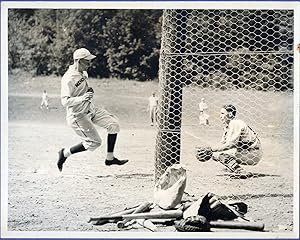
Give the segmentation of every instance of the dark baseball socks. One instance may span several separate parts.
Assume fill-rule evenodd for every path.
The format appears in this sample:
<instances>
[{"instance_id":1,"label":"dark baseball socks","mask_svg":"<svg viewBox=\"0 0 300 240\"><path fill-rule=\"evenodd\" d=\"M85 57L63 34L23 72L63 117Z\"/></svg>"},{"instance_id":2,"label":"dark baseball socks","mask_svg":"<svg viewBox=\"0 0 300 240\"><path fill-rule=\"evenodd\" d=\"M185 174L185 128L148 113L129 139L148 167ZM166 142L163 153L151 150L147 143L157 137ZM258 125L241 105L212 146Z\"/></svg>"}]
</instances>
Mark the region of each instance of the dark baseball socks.
<instances>
[{"instance_id":1,"label":"dark baseball socks","mask_svg":"<svg viewBox=\"0 0 300 240\"><path fill-rule=\"evenodd\" d=\"M117 138L117 134L108 134L107 139L107 156L105 162L105 163L107 166L114 165L122 165L128 162L128 160L120 160L115 157L114 156L114 149Z\"/></svg>"},{"instance_id":2,"label":"dark baseball socks","mask_svg":"<svg viewBox=\"0 0 300 240\"><path fill-rule=\"evenodd\" d=\"M114 149L117 138L117 134L108 134L107 137L107 155L106 160L113 160L114 158Z\"/></svg>"},{"instance_id":3,"label":"dark baseball socks","mask_svg":"<svg viewBox=\"0 0 300 240\"><path fill-rule=\"evenodd\" d=\"M80 143L78 144L73 146L69 148L65 148L63 151L63 153L64 157L68 158L70 155L81 152L88 150L82 145L84 144Z\"/></svg>"}]
</instances>

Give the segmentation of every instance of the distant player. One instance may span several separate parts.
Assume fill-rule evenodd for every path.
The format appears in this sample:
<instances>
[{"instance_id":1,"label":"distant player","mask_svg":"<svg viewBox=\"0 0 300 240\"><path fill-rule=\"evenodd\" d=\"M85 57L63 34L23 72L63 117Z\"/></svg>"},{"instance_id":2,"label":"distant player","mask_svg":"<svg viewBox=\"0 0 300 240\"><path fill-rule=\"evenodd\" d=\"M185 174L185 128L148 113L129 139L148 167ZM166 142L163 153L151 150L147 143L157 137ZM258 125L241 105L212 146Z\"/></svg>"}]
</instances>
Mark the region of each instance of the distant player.
<instances>
[{"instance_id":1,"label":"distant player","mask_svg":"<svg viewBox=\"0 0 300 240\"><path fill-rule=\"evenodd\" d=\"M102 108L95 108L93 99L94 91L88 84L88 77L87 70L90 64L90 61L96 57L96 56L92 54L85 48L80 48L75 51L73 55L74 64L70 66L67 71L63 76L61 82L61 103L66 109L67 115L66 119L68 124L81 139L80 143L69 148L63 148L59 151L59 155L57 163L58 169L62 172L63 165L68 157L76 153L88 150L92 151L99 147L102 143L102 140L94 126L97 125L106 129L108 134L107 137L107 154L105 162L106 166L115 165L122 165L128 162L128 160L119 160L114 155L114 149L118 134L120 130L118 119L113 115L104 109Z\"/></svg>"},{"instance_id":2,"label":"distant player","mask_svg":"<svg viewBox=\"0 0 300 240\"><path fill-rule=\"evenodd\" d=\"M208 107L207 103L206 103L204 98L201 98L201 100L199 104L199 125L209 125L209 116L206 111L207 111Z\"/></svg>"},{"instance_id":3,"label":"distant player","mask_svg":"<svg viewBox=\"0 0 300 240\"><path fill-rule=\"evenodd\" d=\"M46 90L44 90L42 94L42 100L40 106L41 109L43 109L43 107L46 107L47 111L49 109L48 98L48 96Z\"/></svg>"},{"instance_id":4,"label":"distant player","mask_svg":"<svg viewBox=\"0 0 300 240\"><path fill-rule=\"evenodd\" d=\"M237 110L232 104L222 106L220 113L220 117L224 125L224 132L221 140L221 144L217 146L213 146L212 148L214 159L220 162L226 166L229 170L236 174L237 177L244 178L251 177L253 173L247 172L241 168L240 164L249 165L255 165L261 160L262 156L262 149L260 141L256 133L243 121L236 118L236 114Z\"/></svg>"},{"instance_id":5,"label":"distant player","mask_svg":"<svg viewBox=\"0 0 300 240\"><path fill-rule=\"evenodd\" d=\"M158 100L154 91L151 96L148 99L148 103L147 110L149 113L150 118L150 122L151 126L153 126L156 120L157 108Z\"/></svg>"}]
</instances>

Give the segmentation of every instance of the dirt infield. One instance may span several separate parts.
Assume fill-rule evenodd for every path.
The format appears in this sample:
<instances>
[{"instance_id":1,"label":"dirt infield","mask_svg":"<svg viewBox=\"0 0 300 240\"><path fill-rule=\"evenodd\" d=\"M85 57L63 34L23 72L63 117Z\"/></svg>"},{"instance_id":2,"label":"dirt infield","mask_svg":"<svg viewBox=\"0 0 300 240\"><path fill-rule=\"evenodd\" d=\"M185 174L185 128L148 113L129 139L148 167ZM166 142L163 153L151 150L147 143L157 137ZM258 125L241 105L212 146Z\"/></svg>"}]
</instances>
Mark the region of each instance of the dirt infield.
<instances>
[{"instance_id":1,"label":"dirt infield","mask_svg":"<svg viewBox=\"0 0 300 240\"><path fill-rule=\"evenodd\" d=\"M96 227L86 222L89 217L108 214L153 199L154 173L154 156L156 128L150 126L146 109L148 96L159 87L157 82L148 82L140 83L132 81L102 80L91 79L91 84L95 90L97 105L103 105L120 118L122 130L119 136L116 151L116 156L128 158L131 162L121 167L108 167L104 165L106 143L94 152L86 152L71 156L68 160L62 173L56 169L57 151L62 147L78 143L78 138L66 124L64 110L60 104L60 79L56 77L33 78L23 73L16 73L9 78L8 121L8 208L7 231L43 231L114 232L119 231L114 223ZM292 136L286 137L272 133L265 134L261 140L264 147L264 160L250 170L257 172L257 177L246 180L230 179L225 170L215 162L200 163L196 161L191 150L196 144L194 137L186 133L182 144L183 164L187 166L188 181L186 192L195 198L200 198L209 191L221 196L245 200L249 207L248 216L254 220L265 222L266 231L274 233L291 233L294 229L294 204L293 196L294 180ZM39 109L41 94L45 88L50 96L50 107L48 111ZM174 226L159 226L159 230L165 232L175 232ZM126 230L128 232L143 232L148 231L140 227ZM105 131L99 129L102 137L105 141ZM198 128L193 133L199 136Z\"/></svg>"}]
</instances>

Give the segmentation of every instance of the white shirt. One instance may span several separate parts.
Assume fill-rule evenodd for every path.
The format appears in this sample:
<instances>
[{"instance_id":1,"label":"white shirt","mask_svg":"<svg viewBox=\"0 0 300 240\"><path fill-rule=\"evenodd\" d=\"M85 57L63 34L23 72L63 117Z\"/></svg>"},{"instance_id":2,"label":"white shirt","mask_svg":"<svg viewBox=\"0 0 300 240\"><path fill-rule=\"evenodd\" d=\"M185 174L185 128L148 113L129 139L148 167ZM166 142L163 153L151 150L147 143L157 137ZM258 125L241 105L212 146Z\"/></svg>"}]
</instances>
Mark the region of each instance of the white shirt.
<instances>
[{"instance_id":1,"label":"white shirt","mask_svg":"<svg viewBox=\"0 0 300 240\"><path fill-rule=\"evenodd\" d=\"M77 116L80 114L85 114L94 109L93 98L89 101L83 101L80 97L84 95L87 91L88 87L88 75L85 70L82 74L76 70L74 65L71 65L67 71L63 76L61 80L61 99L62 105L66 107L67 112L67 116Z\"/></svg>"},{"instance_id":2,"label":"white shirt","mask_svg":"<svg viewBox=\"0 0 300 240\"><path fill-rule=\"evenodd\" d=\"M238 148L245 149L259 147L260 144L256 134L244 121L236 119L232 119L229 124L224 130L224 131L221 142L224 144L234 144Z\"/></svg>"},{"instance_id":3,"label":"white shirt","mask_svg":"<svg viewBox=\"0 0 300 240\"><path fill-rule=\"evenodd\" d=\"M201 102L200 101L199 106L200 111L203 111L207 109L208 107L206 103L205 102Z\"/></svg>"},{"instance_id":4,"label":"white shirt","mask_svg":"<svg viewBox=\"0 0 300 240\"><path fill-rule=\"evenodd\" d=\"M43 92L42 95L42 100L45 101L46 101L48 97L46 92Z\"/></svg>"},{"instance_id":5,"label":"white shirt","mask_svg":"<svg viewBox=\"0 0 300 240\"><path fill-rule=\"evenodd\" d=\"M158 101L157 97L151 96L148 98L149 103L149 107L152 108L157 106L157 101Z\"/></svg>"}]
</instances>

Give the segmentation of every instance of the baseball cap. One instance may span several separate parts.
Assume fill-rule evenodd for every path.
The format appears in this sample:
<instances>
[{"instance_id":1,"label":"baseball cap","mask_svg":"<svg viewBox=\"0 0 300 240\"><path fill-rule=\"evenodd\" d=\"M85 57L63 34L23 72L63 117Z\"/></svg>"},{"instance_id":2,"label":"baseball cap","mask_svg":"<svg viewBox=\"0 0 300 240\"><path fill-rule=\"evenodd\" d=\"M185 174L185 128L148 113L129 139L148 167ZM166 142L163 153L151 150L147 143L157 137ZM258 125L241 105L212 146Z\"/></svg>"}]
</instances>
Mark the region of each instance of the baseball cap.
<instances>
[{"instance_id":1,"label":"baseball cap","mask_svg":"<svg viewBox=\"0 0 300 240\"><path fill-rule=\"evenodd\" d=\"M74 60L81 59L91 60L95 58L96 56L90 53L90 51L85 48L82 48L75 50L73 54L73 58Z\"/></svg>"},{"instance_id":2,"label":"baseball cap","mask_svg":"<svg viewBox=\"0 0 300 240\"><path fill-rule=\"evenodd\" d=\"M232 112L233 116L237 116L236 115L237 110L235 106L231 104L227 104L222 107L228 112Z\"/></svg>"}]
</instances>

